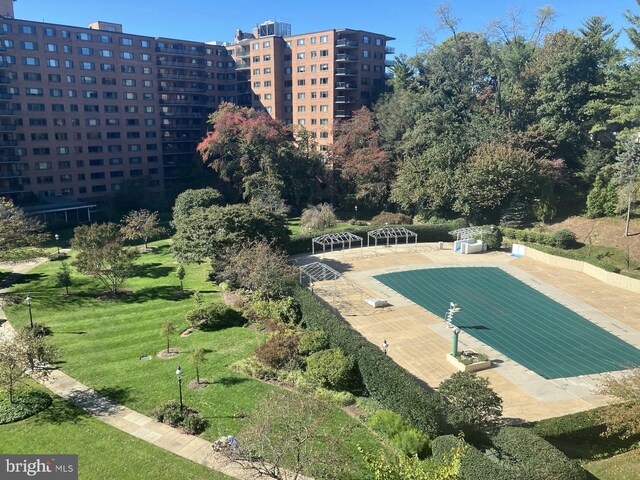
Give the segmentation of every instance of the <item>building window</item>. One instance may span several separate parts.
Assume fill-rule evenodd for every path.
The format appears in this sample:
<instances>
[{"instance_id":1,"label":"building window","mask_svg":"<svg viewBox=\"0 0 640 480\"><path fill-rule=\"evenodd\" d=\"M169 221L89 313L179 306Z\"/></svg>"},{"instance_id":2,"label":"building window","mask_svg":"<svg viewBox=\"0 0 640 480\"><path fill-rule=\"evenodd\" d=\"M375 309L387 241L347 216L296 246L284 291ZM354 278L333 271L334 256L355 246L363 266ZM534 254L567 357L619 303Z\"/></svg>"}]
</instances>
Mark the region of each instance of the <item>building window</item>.
<instances>
[{"instance_id":1,"label":"building window","mask_svg":"<svg viewBox=\"0 0 640 480\"><path fill-rule=\"evenodd\" d=\"M20 28L20 32L24 34L30 34L35 35L36 33L35 27L25 25L21 25Z\"/></svg>"},{"instance_id":2,"label":"building window","mask_svg":"<svg viewBox=\"0 0 640 480\"><path fill-rule=\"evenodd\" d=\"M305 119L298 119L298 125L304 126L306 123Z\"/></svg>"},{"instance_id":3,"label":"building window","mask_svg":"<svg viewBox=\"0 0 640 480\"><path fill-rule=\"evenodd\" d=\"M298 54L297 52L297 56L296 54L297 59L304 59L305 57L305 52L299 52Z\"/></svg>"},{"instance_id":4,"label":"building window","mask_svg":"<svg viewBox=\"0 0 640 480\"><path fill-rule=\"evenodd\" d=\"M304 79L300 79L297 81L297 85L299 86L303 86L305 85L305 81Z\"/></svg>"},{"instance_id":5,"label":"building window","mask_svg":"<svg viewBox=\"0 0 640 480\"><path fill-rule=\"evenodd\" d=\"M39 59L34 57L23 57L23 64L31 66L38 66L39 64Z\"/></svg>"},{"instance_id":6,"label":"building window","mask_svg":"<svg viewBox=\"0 0 640 480\"><path fill-rule=\"evenodd\" d=\"M270 48L270 41L264 41L263 44L263 48Z\"/></svg>"},{"instance_id":7,"label":"building window","mask_svg":"<svg viewBox=\"0 0 640 480\"><path fill-rule=\"evenodd\" d=\"M362 40L364 44L370 44L371 42L371 40L369 36L363 36Z\"/></svg>"},{"instance_id":8,"label":"building window","mask_svg":"<svg viewBox=\"0 0 640 480\"><path fill-rule=\"evenodd\" d=\"M260 69L258 68L254 69L253 68L253 73L251 73L255 76L261 75L260 74Z\"/></svg>"},{"instance_id":9,"label":"building window","mask_svg":"<svg viewBox=\"0 0 640 480\"><path fill-rule=\"evenodd\" d=\"M124 37L120 38L120 44L126 46L132 46L133 44L133 40L130 38L129 38Z\"/></svg>"},{"instance_id":10,"label":"building window","mask_svg":"<svg viewBox=\"0 0 640 480\"><path fill-rule=\"evenodd\" d=\"M323 57L325 57L329 55L329 51L327 50L321 50L320 52L320 56Z\"/></svg>"},{"instance_id":11,"label":"building window","mask_svg":"<svg viewBox=\"0 0 640 480\"><path fill-rule=\"evenodd\" d=\"M328 105L320 105L320 111L323 112L328 112Z\"/></svg>"},{"instance_id":12,"label":"building window","mask_svg":"<svg viewBox=\"0 0 640 480\"><path fill-rule=\"evenodd\" d=\"M140 42L140 46L143 48L149 48L150 46L150 41L146 40L141 40Z\"/></svg>"},{"instance_id":13,"label":"building window","mask_svg":"<svg viewBox=\"0 0 640 480\"><path fill-rule=\"evenodd\" d=\"M108 35L101 35L97 36L97 41L101 43L110 44L112 43L112 37Z\"/></svg>"},{"instance_id":14,"label":"building window","mask_svg":"<svg viewBox=\"0 0 640 480\"><path fill-rule=\"evenodd\" d=\"M303 46L305 43L305 39L303 38L299 38L301 39L297 39L296 44L296 45L301 46Z\"/></svg>"},{"instance_id":15,"label":"building window","mask_svg":"<svg viewBox=\"0 0 640 480\"><path fill-rule=\"evenodd\" d=\"M264 73L266 75L271 74L272 71L271 68L264 68L263 74Z\"/></svg>"},{"instance_id":16,"label":"building window","mask_svg":"<svg viewBox=\"0 0 640 480\"><path fill-rule=\"evenodd\" d=\"M55 29L51 28L45 28L44 31L44 36L51 37L55 37L56 33L55 34Z\"/></svg>"},{"instance_id":17,"label":"building window","mask_svg":"<svg viewBox=\"0 0 640 480\"><path fill-rule=\"evenodd\" d=\"M259 50L260 46L259 48L259 43L254 43L252 46L253 50Z\"/></svg>"},{"instance_id":18,"label":"building window","mask_svg":"<svg viewBox=\"0 0 640 480\"><path fill-rule=\"evenodd\" d=\"M306 111L306 107L304 106L298 106L297 109L298 113L304 113Z\"/></svg>"},{"instance_id":19,"label":"building window","mask_svg":"<svg viewBox=\"0 0 640 480\"><path fill-rule=\"evenodd\" d=\"M329 123L328 119L320 119L320 125L328 125Z\"/></svg>"},{"instance_id":20,"label":"building window","mask_svg":"<svg viewBox=\"0 0 640 480\"><path fill-rule=\"evenodd\" d=\"M328 35L322 35L324 36L320 36L320 43L328 43Z\"/></svg>"},{"instance_id":21,"label":"building window","mask_svg":"<svg viewBox=\"0 0 640 480\"><path fill-rule=\"evenodd\" d=\"M378 38L376 38L375 41L375 45L380 46L382 46L382 39Z\"/></svg>"},{"instance_id":22,"label":"building window","mask_svg":"<svg viewBox=\"0 0 640 480\"><path fill-rule=\"evenodd\" d=\"M329 70L329 65L327 64L320 64L320 69L321 71L325 71Z\"/></svg>"},{"instance_id":23,"label":"building window","mask_svg":"<svg viewBox=\"0 0 640 480\"><path fill-rule=\"evenodd\" d=\"M26 88L25 91L26 95L33 96L42 96L43 94L43 89L41 88Z\"/></svg>"}]
</instances>

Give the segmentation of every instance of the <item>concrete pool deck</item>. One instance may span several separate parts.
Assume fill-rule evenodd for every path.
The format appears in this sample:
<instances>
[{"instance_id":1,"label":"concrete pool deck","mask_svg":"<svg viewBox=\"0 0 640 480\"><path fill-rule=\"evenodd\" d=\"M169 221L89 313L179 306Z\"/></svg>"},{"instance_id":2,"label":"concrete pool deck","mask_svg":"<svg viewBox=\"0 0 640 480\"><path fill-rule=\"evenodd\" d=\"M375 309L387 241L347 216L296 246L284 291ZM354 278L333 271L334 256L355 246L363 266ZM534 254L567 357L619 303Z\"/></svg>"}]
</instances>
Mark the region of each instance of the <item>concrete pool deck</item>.
<instances>
[{"instance_id":1,"label":"concrete pool deck","mask_svg":"<svg viewBox=\"0 0 640 480\"><path fill-rule=\"evenodd\" d=\"M440 317L420 307L373 278L376 275L407 270L459 266L494 266L499 268L627 342L640 349L640 294L610 286L585 274L549 265L527 258L515 258L501 251L472 255L454 254L449 244L439 251L436 244L419 244L406 246L356 249L298 258L300 264L321 261L341 272L346 280L356 285L358 289L342 287L340 295L332 294L331 282L315 283L314 292L336 308L351 325L375 345L381 345L385 338L389 345L388 354L399 364L433 388L457 370L445 359L451 348L451 333ZM492 388L503 398L504 417L516 421L533 421L587 410L607 403L608 399L596 393L604 374L587 375L547 380L463 332L460 336L460 349L471 349L487 354L495 363L494 368L478 373L490 380ZM386 298L392 306L384 309L374 309L364 302L367 297Z\"/></svg>"}]
</instances>

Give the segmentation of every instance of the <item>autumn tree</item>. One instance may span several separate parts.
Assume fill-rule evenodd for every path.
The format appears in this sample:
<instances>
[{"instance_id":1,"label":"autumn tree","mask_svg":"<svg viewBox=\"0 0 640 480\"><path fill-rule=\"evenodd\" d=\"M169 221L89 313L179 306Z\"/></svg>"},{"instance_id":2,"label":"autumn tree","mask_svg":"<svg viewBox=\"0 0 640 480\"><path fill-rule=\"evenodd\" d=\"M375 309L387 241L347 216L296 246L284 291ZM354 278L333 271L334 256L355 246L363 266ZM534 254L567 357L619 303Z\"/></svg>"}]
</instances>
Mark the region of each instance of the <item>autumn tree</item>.
<instances>
[{"instance_id":1,"label":"autumn tree","mask_svg":"<svg viewBox=\"0 0 640 480\"><path fill-rule=\"evenodd\" d=\"M335 171L343 193L352 196L355 200L379 208L387 199L393 174L393 166L389 156L381 147L381 141L380 134L375 125L372 113L365 106L353 113L353 118L338 122L334 129L334 141L330 148L329 155Z\"/></svg>"},{"instance_id":2,"label":"autumn tree","mask_svg":"<svg viewBox=\"0 0 640 480\"><path fill-rule=\"evenodd\" d=\"M13 205L12 201L0 196L0 261L26 261L44 255L40 247L47 237L47 233L42 233L44 226L33 217L28 217L22 209Z\"/></svg>"},{"instance_id":3,"label":"autumn tree","mask_svg":"<svg viewBox=\"0 0 640 480\"><path fill-rule=\"evenodd\" d=\"M613 402L601 409L599 415L600 419L606 424L607 428L605 434L607 436L620 434L624 438L628 438L640 433L640 368L635 368L622 377L618 378L612 376L608 376L601 385L600 393L613 398Z\"/></svg>"},{"instance_id":4,"label":"autumn tree","mask_svg":"<svg viewBox=\"0 0 640 480\"><path fill-rule=\"evenodd\" d=\"M117 225L112 223L79 226L75 228L71 246L79 252L75 261L76 268L82 273L94 277L105 286L114 294L118 292L118 288L135 272L133 263L137 254L131 249L124 248L122 235Z\"/></svg>"},{"instance_id":5,"label":"autumn tree","mask_svg":"<svg viewBox=\"0 0 640 480\"><path fill-rule=\"evenodd\" d=\"M148 249L148 239L159 236L167 231L159 225L159 221L158 212L152 212L148 210L142 209L133 211L123 217L122 221L121 232L124 238L128 240L143 240L145 246L145 250Z\"/></svg>"}]
</instances>

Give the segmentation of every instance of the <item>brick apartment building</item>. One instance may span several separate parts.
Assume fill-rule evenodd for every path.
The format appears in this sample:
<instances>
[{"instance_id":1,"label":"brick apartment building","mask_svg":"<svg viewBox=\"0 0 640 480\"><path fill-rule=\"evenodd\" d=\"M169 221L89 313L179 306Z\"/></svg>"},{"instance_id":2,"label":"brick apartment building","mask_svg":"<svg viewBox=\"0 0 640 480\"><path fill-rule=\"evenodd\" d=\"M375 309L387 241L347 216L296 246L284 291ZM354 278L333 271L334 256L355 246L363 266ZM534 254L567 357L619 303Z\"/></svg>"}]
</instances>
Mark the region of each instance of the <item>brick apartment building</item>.
<instances>
[{"instance_id":1,"label":"brick apartment building","mask_svg":"<svg viewBox=\"0 0 640 480\"><path fill-rule=\"evenodd\" d=\"M291 36L289 24L266 22L247 35L237 30L234 44L216 42L206 43L143 36L122 32L122 25L97 21L85 28L13 19L13 0L0 0L0 194L19 199L34 195L46 201L64 198L97 203L122 190L127 182L144 181L149 192L159 194L177 178L178 169L193 162L196 145L205 133L207 116L224 100L265 110L275 118L308 129L322 151L331 143L334 119L348 118L353 110L369 103L385 84L385 54L393 52L386 44L390 37L346 28Z\"/></svg>"}]
</instances>

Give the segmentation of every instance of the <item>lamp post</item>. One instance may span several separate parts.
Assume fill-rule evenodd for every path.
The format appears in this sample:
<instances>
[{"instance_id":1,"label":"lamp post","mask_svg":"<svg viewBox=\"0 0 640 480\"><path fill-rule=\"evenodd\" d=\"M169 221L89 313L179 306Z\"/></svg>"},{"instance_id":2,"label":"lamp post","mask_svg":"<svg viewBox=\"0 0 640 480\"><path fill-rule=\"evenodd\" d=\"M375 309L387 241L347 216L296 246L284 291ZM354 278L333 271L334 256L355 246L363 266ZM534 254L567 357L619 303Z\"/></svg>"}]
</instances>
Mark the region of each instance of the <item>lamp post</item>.
<instances>
[{"instance_id":1,"label":"lamp post","mask_svg":"<svg viewBox=\"0 0 640 480\"><path fill-rule=\"evenodd\" d=\"M25 299L25 300L28 307L30 321L30 325L31 329L33 329L33 325L32 310L31 305L32 307L32 296L31 298L29 294Z\"/></svg>"},{"instance_id":2,"label":"lamp post","mask_svg":"<svg viewBox=\"0 0 640 480\"><path fill-rule=\"evenodd\" d=\"M56 241L57 250L57 254L60 255L59 241L60 237L59 234L55 234L54 237Z\"/></svg>"},{"instance_id":3,"label":"lamp post","mask_svg":"<svg viewBox=\"0 0 640 480\"><path fill-rule=\"evenodd\" d=\"M176 371L179 387L179 391L180 411L184 410L183 409L182 386L182 375L183 371L181 369L179 365Z\"/></svg>"},{"instance_id":4,"label":"lamp post","mask_svg":"<svg viewBox=\"0 0 640 480\"><path fill-rule=\"evenodd\" d=\"M357 222L358 218L358 207L359 206L355 205L355 219Z\"/></svg>"},{"instance_id":5,"label":"lamp post","mask_svg":"<svg viewBox=\"0 0 640 480\"><path fill-rule=\"evenodd\" d=\"M461 330L457 327L453 327L452 351L452 356L456 358L458 351L458 337Z\"/></svg>"}]
</instances>

